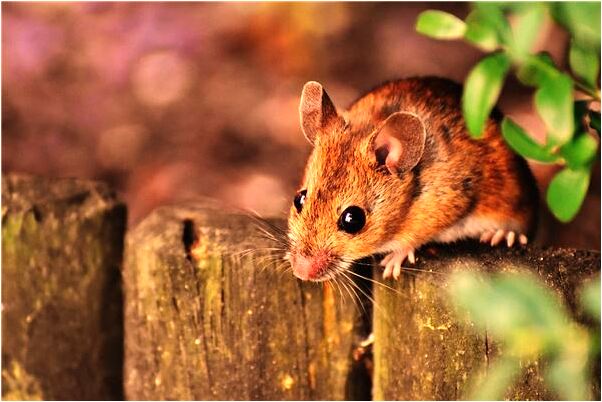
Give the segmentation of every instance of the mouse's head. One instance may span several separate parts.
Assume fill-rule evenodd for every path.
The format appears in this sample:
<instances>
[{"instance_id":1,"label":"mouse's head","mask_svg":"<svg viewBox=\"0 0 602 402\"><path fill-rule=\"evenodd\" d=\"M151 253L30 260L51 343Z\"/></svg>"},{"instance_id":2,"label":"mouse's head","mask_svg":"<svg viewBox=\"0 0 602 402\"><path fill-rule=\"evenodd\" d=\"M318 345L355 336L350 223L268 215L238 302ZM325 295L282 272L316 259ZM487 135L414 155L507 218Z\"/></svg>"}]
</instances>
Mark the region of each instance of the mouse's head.
<instances>
[{"instance_id":1,"label":"mouse's head","mask_svg":"<svg viewBox=\"0 0 602 402\"><path fill-rule=\"evenodd\" d=\"M352 261L380 252L388 251L394 236L400 229L403 219L419 185L411 172L422 156L425 144L425 129L423 123L415 114L396 112L384 119L367 124L354 122L366 119L356 114L339 114L320 83L308 82L303 89L300 106L300 117L303 134L314 147L305 169L304 179L292 203L288 222L290 247L288 256L295 275L304 280L320 281L332 278L336 273L347 269Z\"/></svg>"}]
</instances>

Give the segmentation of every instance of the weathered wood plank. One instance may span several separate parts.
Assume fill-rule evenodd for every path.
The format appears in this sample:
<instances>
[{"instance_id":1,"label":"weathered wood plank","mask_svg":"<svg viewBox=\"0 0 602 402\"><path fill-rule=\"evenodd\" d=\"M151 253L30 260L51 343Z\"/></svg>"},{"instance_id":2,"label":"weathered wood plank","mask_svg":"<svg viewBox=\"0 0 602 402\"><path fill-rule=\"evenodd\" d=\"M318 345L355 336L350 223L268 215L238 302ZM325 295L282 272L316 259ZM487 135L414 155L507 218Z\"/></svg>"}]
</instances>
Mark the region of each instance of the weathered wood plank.
<instances>
[{"instance_id":1,"label":"weathered wood plank","mask_svg":"<svg viewBox=\"0 0 602 402\"><path fill-rule=\"evenodd\" d=\"M551 249L543 250L534 248L509 250L467 243L451 247L436 247L437 255L433 256L424 250L415 268L429 272L406 271L398 284L388 280L386 284L394 287L396 292L377 285L374 290L376 303L379 307L374 309L374 383L373 394L375 400L454 400L465 397L468 381L476 370L485 366L501 353L500 348L487 334L473 331L470 327L470 322L459 320L453 312L447 299L446 282L449 273L457 269L476 270L486 272L515 271L523 267L536 274L562 296L578 317L575 306L575 291L583 281L600 271L600 254L596 252ZM533 400L557 398L544 385L541 370L545 362L525 362L522 377L506 395L508 399ZM601 397L598 383L593 385L593 396Z\"/></svg>"},{"instance_id":2,"label":"weathered wood plank","mask_svg":"<svg viewBox=\"0 0 602 402\"><path fill-rule=\"evenodd\" d=\"M350 358L354 341L364 335L357 311L349 301L343 306L332 287L302 283L278 267L278 252L261 248L275 247L275 243L261 238L252 219L245 215L229 214L201 205L180 206L157 209L128 235L124 277L126 300L126 333L125 388L128 399L207 399L296 400L366 398L369 394L357 395L357 369ZM248 248L256 249L251 255L236 254ZM194 257L186 249L194 240ZM369 385L360 389L369 393Z\"/></svg>"},{"instance_id":3,"label":"weathered wood plank","mask_svg":"<svg viewBox=\"0 0 602 402\"><path fill-rule=\"evenodd\" d=\"M126 220L126 208L104 184L68 179L47 179L22 175L7 174L2 178L2 358L2 399L119 399L123 397L122 384L122 301L120 285L120 269Z\"/></svg>"}]
</instances>

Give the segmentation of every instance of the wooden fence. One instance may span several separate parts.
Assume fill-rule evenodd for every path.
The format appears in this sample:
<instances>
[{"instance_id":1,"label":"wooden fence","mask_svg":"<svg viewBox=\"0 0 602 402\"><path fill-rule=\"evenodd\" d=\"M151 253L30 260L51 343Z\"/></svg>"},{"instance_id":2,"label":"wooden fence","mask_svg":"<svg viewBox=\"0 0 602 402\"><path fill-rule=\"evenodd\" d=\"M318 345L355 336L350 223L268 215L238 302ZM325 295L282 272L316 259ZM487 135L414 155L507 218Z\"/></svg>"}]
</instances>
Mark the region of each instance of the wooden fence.
<instances>
[{"instance_id":1,"label":"wooden fence","mask_svg":"<svg viewBox=\"0 0 602 402\"><path fill-rule=\"evenodd\" d=\"M386 281L394 290L358 279L360 305L341 295L336 286L298 282L285 267L274 242L261 236L255 221L246 215L225 212L201 203L159 208L126 234L125 208L103 184L78 181L40 179L9 174L2 181L2 304L3 344L2 391L4 399L260 399L264 400L419 399L460 399L472 373L503 351L487 335L467 328L450 310L445 291L447 273L459 268L490 272L526 266L562 295L575 314L575 289L586 279L600 271L600 253L561 249L494 249L469 243L423 251L417 267L425 272L406 272L399 282ZM547 399L556 397L545 387L540 373L546 362L524 362L524 374L506 397L513 399ZM363 275L371 276L370 259L352 268ZM373 350L361 343L373 332ZM599 397L599 383L593 383L593 393Z\"/></svg>"}]
</instances>

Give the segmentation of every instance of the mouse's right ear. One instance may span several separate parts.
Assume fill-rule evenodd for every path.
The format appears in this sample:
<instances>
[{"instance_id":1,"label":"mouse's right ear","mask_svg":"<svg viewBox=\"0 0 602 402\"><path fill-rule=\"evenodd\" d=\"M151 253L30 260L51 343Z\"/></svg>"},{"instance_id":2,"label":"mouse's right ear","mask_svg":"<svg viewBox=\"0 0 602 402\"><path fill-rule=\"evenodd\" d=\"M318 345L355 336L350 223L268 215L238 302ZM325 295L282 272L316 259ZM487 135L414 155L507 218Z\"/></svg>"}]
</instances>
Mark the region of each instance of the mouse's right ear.
<instances>
[{"instance_id":1,"label":"mouse's right ear","mask_svg":"<svg viewBox=\"0 0 602 402\"><path fill-rule=\"evenodd\" d=\"M426 130L423 122L417 115L407 112L396 112L389 116L382 125L376 134L373 141L373 149L379 166L384 164L390 172L394 174L401 174L409 171L415 167L422 157L424 152L426 139Z\"/></svg>"},{"instance_id":2,"label":"mouse's right ear","mask_svg":"<svg viewBox=\"0 0 602 402\"><path fill-rule=\"evenodd\" d=\"M343 119L338 115L335 107L320 83L314 81L310 81L305 84L303 88L299 109L301 126L306 139L313 145L317 136L332 124L344 124Z\"/></svg>"}]
</instances>

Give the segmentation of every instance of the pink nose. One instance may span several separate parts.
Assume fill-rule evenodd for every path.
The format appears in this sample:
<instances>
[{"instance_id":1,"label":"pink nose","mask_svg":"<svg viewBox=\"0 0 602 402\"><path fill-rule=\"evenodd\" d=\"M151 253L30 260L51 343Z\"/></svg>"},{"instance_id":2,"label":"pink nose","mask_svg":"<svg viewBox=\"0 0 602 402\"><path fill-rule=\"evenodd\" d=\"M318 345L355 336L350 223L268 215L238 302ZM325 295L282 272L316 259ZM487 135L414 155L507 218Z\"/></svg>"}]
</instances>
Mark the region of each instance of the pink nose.
<instances>
[{"instance_id":1,"label":"pink nose","mask_svg":"<svg viewBox=\"0 0 602 402\"><path fill-rule=\"evenodd\" d=\"M314 280L319 278L326 270L328 266L329 259L326 253L321 253L317 255L309 257L307 257L300 254L293 254L293 258L291 259L294 275L302 280Z\"/></svg>"}]
</instances>

